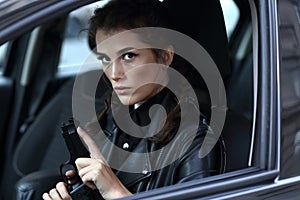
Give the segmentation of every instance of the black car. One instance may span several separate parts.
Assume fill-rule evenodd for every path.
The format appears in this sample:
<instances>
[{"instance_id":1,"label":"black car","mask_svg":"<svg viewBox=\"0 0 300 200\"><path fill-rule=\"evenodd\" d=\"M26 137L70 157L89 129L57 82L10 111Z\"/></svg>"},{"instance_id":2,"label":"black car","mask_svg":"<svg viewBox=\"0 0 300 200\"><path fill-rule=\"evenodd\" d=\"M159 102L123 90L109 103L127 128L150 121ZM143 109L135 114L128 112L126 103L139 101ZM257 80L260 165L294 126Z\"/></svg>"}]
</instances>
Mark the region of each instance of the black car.
<instances>
[{"instance_id":1,"label":"black car","mask_svg":"<svg viewBox=\"0 0 300 200\"><path fill-rule=\"evenodd\" d=\"M223 174L157 189L133 195L124 199L300 199L300 0L191 0L187 1L173 0L164 0L160 2L165 4L176 19L178 31L190 37L204 47L216 65L222 80L220 85L225 88L227 106L220 108L227 113L224 123L220 124L227 151L226 170ZM61 123L67 120L72 114L72 91L75 79L79 78L82 82L81 97L86 100L96 97L95 109L101 110L106 89L100 88L95 94L87 88L89 77L101 75L101 67L89 48L87 32L89 18L95 8L104 5L107 1L81 0L0 0L0 150L1 170L0 199L6 200L15 199L41 199L41 194L50 190L61 177L59 173L59 166L69 159L69 153L61 136ZM207 86L197 72L193 72L190 80L196 87L200 108L209 118L218 106L214 104L207 90Z\"/></svg>"}]
</instances>

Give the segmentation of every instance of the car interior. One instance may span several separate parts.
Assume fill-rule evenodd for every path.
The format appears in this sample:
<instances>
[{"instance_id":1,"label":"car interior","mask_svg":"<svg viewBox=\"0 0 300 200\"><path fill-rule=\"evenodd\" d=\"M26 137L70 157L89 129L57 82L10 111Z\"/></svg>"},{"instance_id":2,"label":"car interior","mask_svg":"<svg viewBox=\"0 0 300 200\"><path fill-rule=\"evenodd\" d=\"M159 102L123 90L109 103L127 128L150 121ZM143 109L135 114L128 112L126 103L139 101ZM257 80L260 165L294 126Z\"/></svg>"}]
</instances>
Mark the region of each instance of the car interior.
<instances>
[{"instance_id":1,"label":"car interior","mask_svg":"<svg viewBox=\"0 0 300 200\"><path fill-rule=\"evenodd\" d=\"M9 119L14 117L7 126L5 120L0 120L0 128L6 127L9 136L5 137L0 135L1 144L5 144L5 151L0 154L5 162L1 169L1 199L40 199L41 195L53 187L61 178L59 170L59 166L70 158L62 137L60 128L62 123L67 121L72 115L72 96L74 81L79 79L81 83L80 94L80 99L85 102L89 102L92 98L96 97L95 110L99 113L103 108L103 104L109 89L100 78L96 94L87 87L92 77L101 77L101 68L89 70L76 76L76 73L59 73L58 67L64 41L66 37L68 25L78 23L67 14L41 25L24 35L8 43L8 47L16 56L21 55L19 59L8 59L5 64L20 66L18 70L7 69L5 73L12 74L16 81L7 79L7 86L14 87L14 91L10 90L5 97L0 96L1 105L9 105L10 98L15 97L17 106L9 113L10 107L4 107L0 115L0 119ZM226 90L227 101L226 118L222 133L226 147L226 173L242 170L251 166L249 162L251 148L254 110L253 55L251 15L248 0L236 0L235 2L240 11L239 19L230 37L227 35L222 8L219 0L199 1L195 0L184 3L179 0L165 0L161 2L166 5L176 22L177 30L189 36L202 45L216 64L222 77ZM201 76L194 68L190 67L188 73L188 78L197 93L201 111L210 119L210 111L212 107L207 87ZM32 49L24 55L18 50L30 44ZM88 112L85 119L79 120L81 124L87 124L90 116ZM19 77L27 66L29 77ZM21 70L22 60L27 61ZM1 86L1 91L10 88ZM87 37L83 30L83 35Z\"/></svg>"}]
</instances>

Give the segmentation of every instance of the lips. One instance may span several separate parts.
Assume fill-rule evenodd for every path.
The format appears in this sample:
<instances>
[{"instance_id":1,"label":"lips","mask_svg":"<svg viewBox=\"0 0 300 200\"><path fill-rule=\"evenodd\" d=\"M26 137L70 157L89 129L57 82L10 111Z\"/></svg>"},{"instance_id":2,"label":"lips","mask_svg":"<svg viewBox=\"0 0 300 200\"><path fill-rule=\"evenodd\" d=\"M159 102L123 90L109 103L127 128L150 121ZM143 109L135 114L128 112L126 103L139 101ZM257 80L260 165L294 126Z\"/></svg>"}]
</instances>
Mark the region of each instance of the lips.
<instances>
[{"instance_id":1,"label":"lips","mask_svg":"<svg viewBox=\"0 0 300 200\"><path fill-rule=\"evenodd\" d=\"M128 94L130 89L132 89L130 87L122 86L116 86L115 88L114 86L114 91L119 95L123 95Z\"/></svg>"}]
</instances>

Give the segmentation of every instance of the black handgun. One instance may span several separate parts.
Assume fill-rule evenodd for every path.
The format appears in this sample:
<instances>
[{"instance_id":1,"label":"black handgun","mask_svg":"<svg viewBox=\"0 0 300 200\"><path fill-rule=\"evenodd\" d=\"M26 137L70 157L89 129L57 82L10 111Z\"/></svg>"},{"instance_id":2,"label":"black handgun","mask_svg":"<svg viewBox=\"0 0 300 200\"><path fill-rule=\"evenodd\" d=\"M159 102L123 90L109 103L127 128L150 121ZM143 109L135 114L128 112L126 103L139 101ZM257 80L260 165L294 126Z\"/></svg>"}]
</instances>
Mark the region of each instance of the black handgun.
<instances>
[{"instance_id":1,"label":"black handgun","mask_svg":"<svg viewBox=\"0 0 300 200\"><path fill-rule=\"evenodd\" d=\"M75 159L82 157L90 157L90 154L83 144L77 132L74 122L73 118L70 118L68 123L63 123L61 128L64 139L68 149L70 153L70 160L60 166L60 173L67 185L68 190L73 200L84 200L99 199L103 199L101 195L98 190L94 190L85 185L78 174L78 169L76 168ZM64 174L69 170L73 170L75 172L75 176L71 178L75 183L70 185L68 177Z\"/></svg>"}]
</instances>

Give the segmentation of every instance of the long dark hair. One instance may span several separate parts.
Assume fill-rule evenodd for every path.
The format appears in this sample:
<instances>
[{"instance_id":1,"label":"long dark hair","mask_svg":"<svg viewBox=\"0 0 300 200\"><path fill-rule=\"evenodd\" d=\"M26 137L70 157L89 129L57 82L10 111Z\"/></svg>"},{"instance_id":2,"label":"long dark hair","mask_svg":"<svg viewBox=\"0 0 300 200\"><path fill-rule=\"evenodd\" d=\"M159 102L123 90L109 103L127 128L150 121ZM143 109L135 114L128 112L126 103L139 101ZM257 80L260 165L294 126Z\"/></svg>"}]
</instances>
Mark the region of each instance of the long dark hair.
<instances>
[{"instance_id":1,"label":"long dark hair","mask_svg":"<svg viewBox=\"0 0 300 200\"><path fill-rule=\"evenodd\" d=\"M109 33L120 30L127 30L145 27L156 27L173 29L174 24L167 10L162 3L157 0L112 0L103 7L95 10L94 15L90 19L89 36L89 40L88 40L90 48L94 51L96 48L96 32L99 30ZM178 125L178 119L180 116L180 107L178 103L168 114L167 117L166 122L162 129L152 140L156 142L164 142L169 140L172 132ZM106 104L105 108L98 117L98 121L101 125L110 107L110 95L106 100ZM152 49L153 53L159 60L163 50L159 49ZM171 65L177 70L179 65L175 62L179 60L176 55ZM103 74L106 84L110 85L108 78ZM147 38L140 38L147 43Z\"/></svg>"},{"instance_id":2,"label":"long dark hair","mask_svg":"<svg viewBox=\"0 0 300 200\"><path fill-rule=\"evenodd\" d=\"M103 31L109 33L112 31L121 30L119 29L128 30L137 28L148 27L159 27L164 28L173 29L174 25L173 21L163 3L156 0L110 0L104 7L96 9L93 16L90 18L89 35L89 40L88 40L90 48L94 50L96 46L95 36L96 37L97 30L101 29Z\"/></svg>"}]
</instances>

